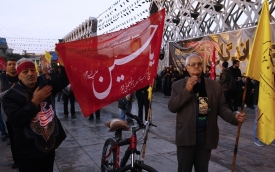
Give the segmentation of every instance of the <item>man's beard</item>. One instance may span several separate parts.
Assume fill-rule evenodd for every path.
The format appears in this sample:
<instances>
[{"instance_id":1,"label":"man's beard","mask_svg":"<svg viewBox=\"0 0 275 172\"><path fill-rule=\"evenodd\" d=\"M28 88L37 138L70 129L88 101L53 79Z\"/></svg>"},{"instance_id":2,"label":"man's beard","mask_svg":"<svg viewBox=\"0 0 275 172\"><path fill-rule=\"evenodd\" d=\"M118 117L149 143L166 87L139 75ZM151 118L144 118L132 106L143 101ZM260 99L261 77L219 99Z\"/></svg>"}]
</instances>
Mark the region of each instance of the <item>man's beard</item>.
<instances>
[{"instance_id":1,"label":"man's beard","mask_svg":"<svg viewBox=\"0 0 275 172\"><path fill-rule=\"evenodd\" d=\"M17 72L16 70L9 70L8 73L9 74L15 75Z\"/></svg>"}]
</instances>

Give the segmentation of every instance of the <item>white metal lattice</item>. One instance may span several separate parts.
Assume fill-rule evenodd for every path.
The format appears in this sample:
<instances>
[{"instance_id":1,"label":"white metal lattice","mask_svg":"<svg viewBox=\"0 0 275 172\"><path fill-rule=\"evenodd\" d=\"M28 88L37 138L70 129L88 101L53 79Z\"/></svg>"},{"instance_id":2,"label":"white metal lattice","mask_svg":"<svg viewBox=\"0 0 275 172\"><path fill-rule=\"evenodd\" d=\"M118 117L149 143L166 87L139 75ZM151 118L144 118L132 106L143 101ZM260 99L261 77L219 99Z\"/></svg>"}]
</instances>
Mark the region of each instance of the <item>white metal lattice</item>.
<instances>
[{"instance_id":1,"label":"white metal lattice","mask_svg":"<svg viewBox=\"0 0 275 172\"><path fill-rule=\"evenodd\" d=\"M173 41L185 40L203 36L206 35L240 29L250 27L257 25L257 23L262 6L263 0L152 0L150 6L150 11L161 10L159 9L166 8L166 15L163 36L162 48L165 54L165 58L160 62L159 67L168 65L168 42ZM275 0L269 0L270 14L270 18L271 22L275 22Z\"/></svg>"}]
</instances>

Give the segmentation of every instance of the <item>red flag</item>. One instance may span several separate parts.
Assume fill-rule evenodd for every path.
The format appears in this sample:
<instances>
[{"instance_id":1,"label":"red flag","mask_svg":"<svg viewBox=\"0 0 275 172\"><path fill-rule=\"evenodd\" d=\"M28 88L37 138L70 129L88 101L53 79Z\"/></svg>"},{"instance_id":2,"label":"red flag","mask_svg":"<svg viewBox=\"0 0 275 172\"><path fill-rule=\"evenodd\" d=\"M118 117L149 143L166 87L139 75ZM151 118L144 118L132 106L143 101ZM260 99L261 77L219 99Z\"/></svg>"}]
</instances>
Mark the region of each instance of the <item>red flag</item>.
<instances>
[{"instance_id":1,"label":"red flag","mask_svg":"<svg viewBox=\"0 0 275 172\"><path fill-rule=\"evenodd\" d=\"M213 52L212 56L211 65L210 78L213 80L215 80L215 64L216 60L215 53L215 47L213 47Z\"/></svg>"},{"instance_id":2,"label":"red flag","mask_svg":"<svg viewBox=\"0 0 275 172\"><path fill-rule=\"evenodd\" d=\"M126 29L107 34L76 41L58 44L57 48L63 61L72 89L84 115L85 118L97 110L139 89L152 83L156 75L161 45L165 14L165 10L163 9L139 23Z\"/></svg>"},{"instance_id":3,"label":"red flag","mask_svg":"<svg viewBox=\"0 0 275 172\"><path fill-rule=\"evenodd\" d=\"M0 56L0 67L2 70L6 69L6 62L3 57Z\"/></svg>"}]
</instances>

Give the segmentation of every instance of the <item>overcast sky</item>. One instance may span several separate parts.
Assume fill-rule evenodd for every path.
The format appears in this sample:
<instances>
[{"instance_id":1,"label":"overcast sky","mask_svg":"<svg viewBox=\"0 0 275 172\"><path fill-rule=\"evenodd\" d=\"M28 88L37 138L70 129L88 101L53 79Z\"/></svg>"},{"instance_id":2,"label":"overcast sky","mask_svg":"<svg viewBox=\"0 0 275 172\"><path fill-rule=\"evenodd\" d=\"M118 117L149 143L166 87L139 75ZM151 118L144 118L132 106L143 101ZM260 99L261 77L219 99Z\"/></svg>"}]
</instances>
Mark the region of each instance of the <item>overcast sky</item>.
<instances>
[{"instance_id":1,"label":"overcast sky","mask_svg":"<svg viewBox=\"0 0 275 172\"><path fill-rule=\"evenodd\" d=\"M0 36L5 37L14 37L35 38L56 39L61 38L75 28L80 24L90 17L96 17L105 10L112 5L115 0L48 0L0 0L1 17L0 24Z\"/></svg>"},{"instance_id":2,"label":"overcast sky","mask_svg":"<svg viewBox=\"0 0 275 172\"><path fill-rule=\"evenodd\" d=\"M81 24L91 17L97 17L113 5L122 9L124 9L128 4L136 2L147 3L136 10L148 9L149 1L145 0L0 0L0 37L5 37L7 40L9 48L14 49L14 53L22 53L22 50L27 50L27 52L44 53L42 52L48 48L42 48L39 44L53 45L48 50L52 49L57 40L62 38ZM40 50L36 50L35 44L42 49ZM29 44L33 46L30 47Z\"/></svg>"}]
</instances>

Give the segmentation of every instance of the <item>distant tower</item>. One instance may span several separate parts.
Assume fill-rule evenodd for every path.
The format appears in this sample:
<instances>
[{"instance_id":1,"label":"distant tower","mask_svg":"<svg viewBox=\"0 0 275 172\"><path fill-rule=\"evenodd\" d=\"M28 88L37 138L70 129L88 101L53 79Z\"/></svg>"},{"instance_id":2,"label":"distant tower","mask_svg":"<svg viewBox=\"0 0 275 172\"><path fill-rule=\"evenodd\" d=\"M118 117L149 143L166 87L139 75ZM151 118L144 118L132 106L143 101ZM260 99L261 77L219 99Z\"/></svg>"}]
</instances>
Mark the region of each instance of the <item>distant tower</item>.
<instances>
[{"instance_id":1,"label":"distant tower","mask_svg":"<svg viewBox=\"0 0 275 172\"><path fill-rule=\"evenodd\" d=\"M2 56L6 54L7 52L8 46L7 45L6 38L1 38L0 36L0 56Z\"/></svg>"}]
</instances>

